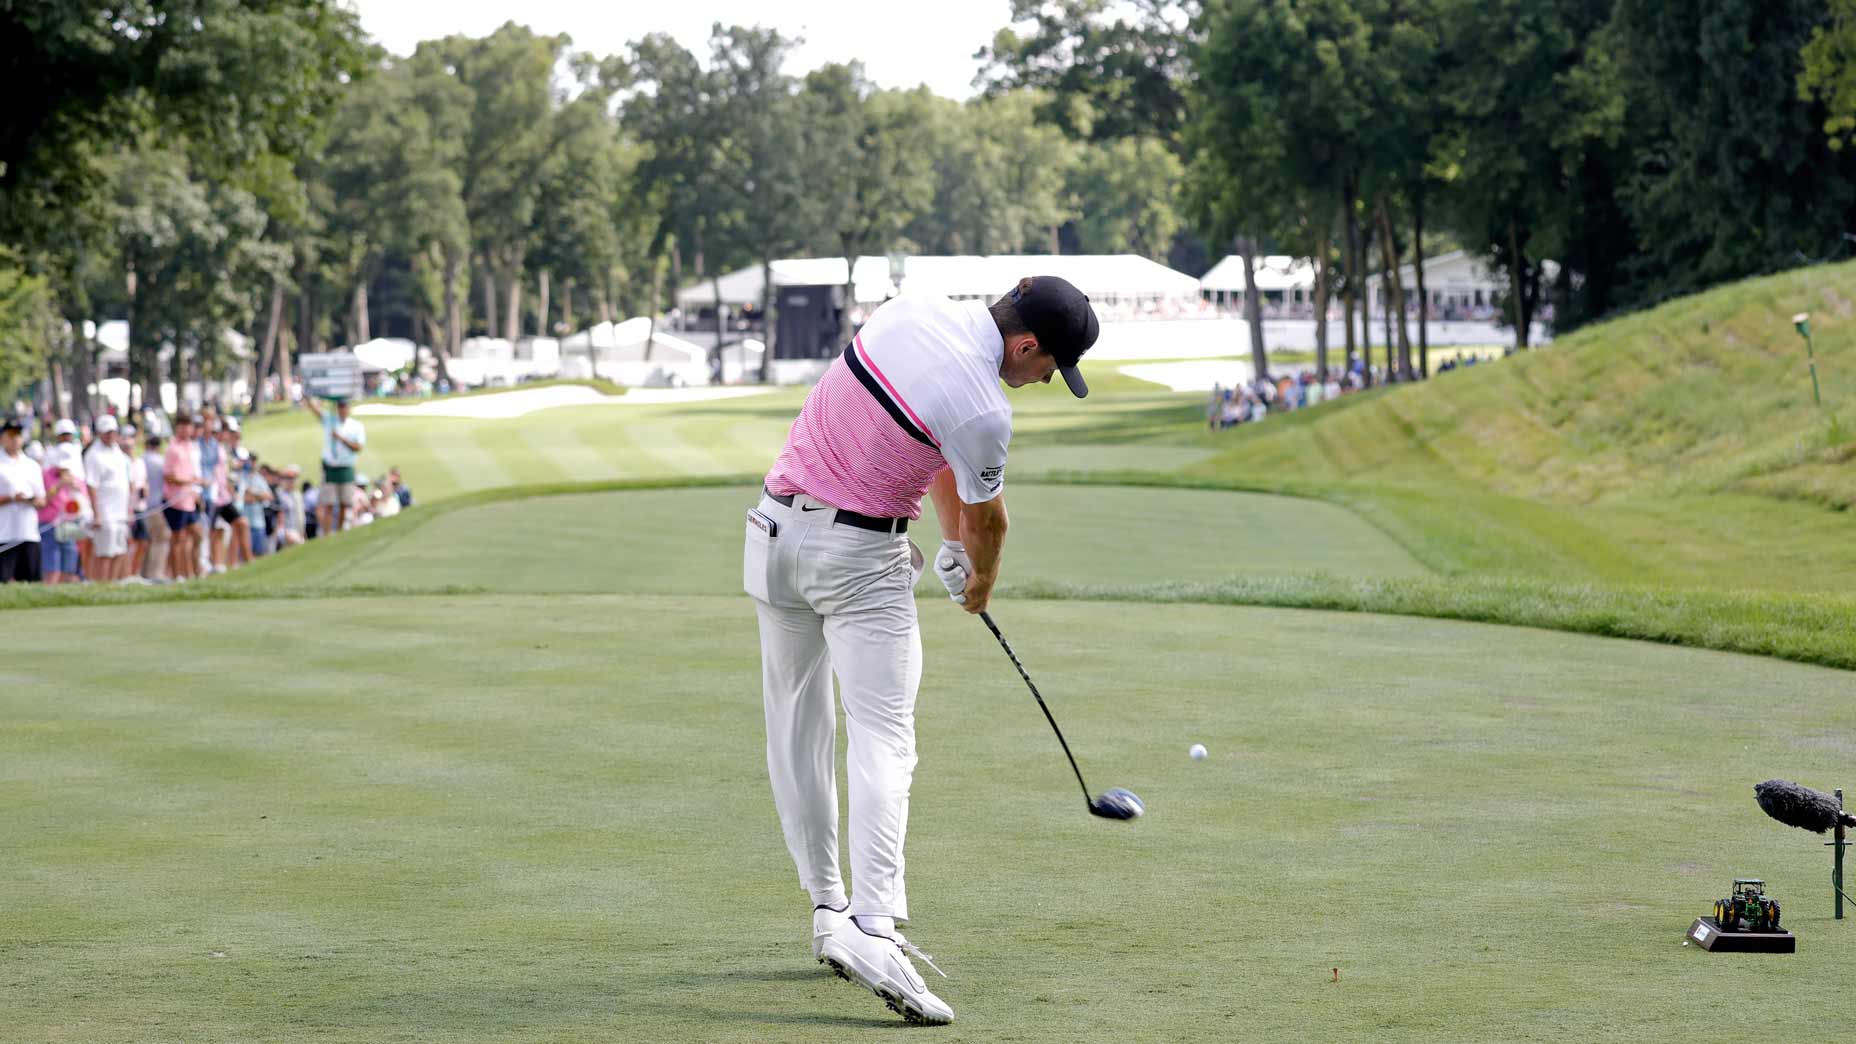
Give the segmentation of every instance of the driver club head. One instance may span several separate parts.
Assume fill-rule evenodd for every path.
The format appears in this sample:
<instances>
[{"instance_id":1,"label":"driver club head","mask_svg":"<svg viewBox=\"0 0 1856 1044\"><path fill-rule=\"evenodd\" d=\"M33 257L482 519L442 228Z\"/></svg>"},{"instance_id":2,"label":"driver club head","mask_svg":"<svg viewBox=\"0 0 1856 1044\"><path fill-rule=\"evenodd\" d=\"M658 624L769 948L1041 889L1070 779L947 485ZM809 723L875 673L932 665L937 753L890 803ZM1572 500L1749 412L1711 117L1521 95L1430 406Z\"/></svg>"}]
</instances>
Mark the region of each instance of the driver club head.
<instances>
[{"instance_id":1,"label":"driver club head","mask_svg":"<svg viewBox=\"0 0 1856 1044\"><path fill-rule=\"evenodd\" d=\"M1089 803L1090 812L1097 817L1120 820L1131 820L1144 814L1144 804L1133 792L1125 788L1118 787L1110 789Z\"/></svg>"}]
</instances>

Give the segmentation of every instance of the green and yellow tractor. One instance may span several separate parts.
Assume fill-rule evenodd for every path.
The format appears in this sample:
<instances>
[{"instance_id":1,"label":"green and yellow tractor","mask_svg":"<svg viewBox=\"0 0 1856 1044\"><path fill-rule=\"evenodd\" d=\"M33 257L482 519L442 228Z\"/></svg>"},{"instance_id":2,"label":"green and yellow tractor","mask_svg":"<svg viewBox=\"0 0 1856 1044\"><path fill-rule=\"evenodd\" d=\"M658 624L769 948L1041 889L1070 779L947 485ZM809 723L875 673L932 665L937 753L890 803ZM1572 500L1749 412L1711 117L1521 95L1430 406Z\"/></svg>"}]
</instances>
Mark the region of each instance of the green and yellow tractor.
<instances>
[{"instance_id":1,"label":"green and yellow tractor","mask_svg":"<svg viewBox=\"0 0 1856 1044\"><path fill-rule=\"evenodd\" d=\"M1771 932L1779 930L1780 907L1778 902L1765 896L1763 892L1763 881L1759 879L1735 879L1732 896L1715 902L1715 920L1722 931L1744 931Z\"/></svg>"}]
</instances>

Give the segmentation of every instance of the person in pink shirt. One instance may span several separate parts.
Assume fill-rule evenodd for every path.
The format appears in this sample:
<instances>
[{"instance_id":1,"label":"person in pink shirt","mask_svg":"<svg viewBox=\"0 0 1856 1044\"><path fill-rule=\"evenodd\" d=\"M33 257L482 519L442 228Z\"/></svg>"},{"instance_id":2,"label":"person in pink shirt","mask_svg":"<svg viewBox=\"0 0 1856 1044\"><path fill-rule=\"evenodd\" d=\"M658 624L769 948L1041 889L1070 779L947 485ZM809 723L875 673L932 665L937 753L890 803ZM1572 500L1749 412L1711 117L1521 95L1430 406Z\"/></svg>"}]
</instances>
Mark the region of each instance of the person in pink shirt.
<instances>
[{"instance_id":1,"label":"person in pink shirt","mask_svg":"<svg viewBox=\"0 0 1856 1044\"><path fill-rule=\"evenodd\" d=\"M906 536L910 522L921 519L923 494L932 496L943 539L933 567L953 600L970 614L985 611L998 576L1007 521L1003 493L1013 410L1000 385L1016 388L1061 377L1075 397L1088 393L1077 363L1098 337L1099 323L1086 295L1062 278L1035 276L1022 279L991 305L907 292L882 305L810 392L766 478L759 504L747 512L742 586L754 601L760 631L767 762L779 821L812 912L812 954L842 976L872 991L913 1022L947 1023L955 1016L909 962L920 953L895 927L909 918L903 852L916 754L914 710L923 664L914 592L925 558ZM841 875L834 745L833 675L846 722L852 893Z\"/></svg>"},{"instance_id":2,"label":"person in pink shirt","mask_svg":"<svg viewBox=\"0 0 1856 1044\"><path fill-rule=\"evenodd\" d=\"M174 421L174 436L164 457L163 473L167 504L163 513L172 535L169 553L169 576L177 581L199 575L197 555L200 537L199 515L200 491L204 485L196 452L193 447L193 425L190 417L180 416Z\"/></svg>"},{"instance_id":3,"label":"person in pink shirt","mask_svg":"<svg viewBox=\"0 0 1856 1044\"><path fill-rule=\"evenodd\" d=\"M62 456L44 470L43 479L47 494L45 506L39 509L41 566L42 582L46 584L75 583L80 582L78 542L88 509L80 458Z\"/></svg>"}]
</instances>

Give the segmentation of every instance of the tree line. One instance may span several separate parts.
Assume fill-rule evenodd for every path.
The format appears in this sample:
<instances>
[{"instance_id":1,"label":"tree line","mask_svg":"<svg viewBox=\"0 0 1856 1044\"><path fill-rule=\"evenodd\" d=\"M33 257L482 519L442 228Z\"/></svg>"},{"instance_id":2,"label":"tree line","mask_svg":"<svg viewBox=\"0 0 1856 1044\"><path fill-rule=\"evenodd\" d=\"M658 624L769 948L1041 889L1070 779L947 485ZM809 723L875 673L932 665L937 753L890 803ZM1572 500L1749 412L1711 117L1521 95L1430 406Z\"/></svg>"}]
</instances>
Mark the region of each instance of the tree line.
<instances>
[{"instance_id":1,"label":"tree line","mask_svg":"<svg viewBox=\"0 0 1856 1044\"><path fill-rule=\"evenodd\" d=\"M701 55L663 34L641 37L619 55L595 56L511 22L483 39L455 36L420 43L410 55L390 55L368 41L350 12L329 0L190 0L184 3L67 3L0 11L6 44L48 87L0 138L0 394L47 373L61 388L84 388L96 381L98 349L84 334L84 319L127 319L130 380L138 388L242 372L287 377L293 355L395 334L434 347L441 370L468 336L559 335L598 321L660 311L674 287L791 254L1092 252L1166 255L1182 222L1173 207L1184 169L1173 152L1146 142L1091 143L1039 119L1033 91L1009 91L963 104L918 90L879 89L855 62L790 73L791 40L770 29L716 25ZM225 330L252 336L247 360L226 351Z\"/></svg>"},{"instance_id":2,"label":"tree line","mask_svg":"<svg viewBox=\"0 0 1856 1044\"><path fill-rule=\"evenodd\" d=\"M1428 373L1422 322L1415 350L1403 316L1414 291L1418 316L1428 312L1422 263L1427 244L1460 244L1506 276L1500 307L1524 347L1533 318L1550 302L1558 330L1738 278L1844 255L1856 220L1856 156L1843 146L1856 127L1856 0L1135 0L1013 0L1014 28L1001 32L988 54L994 86L1048 91L1047 118L1059 124L1078 100L1109 111L1092 125L1097 138L1160 132L1187 167L1181 211L1208 241L1244 254L1283 253L1314 258L1316 312L1341 297L1348 360L1372 342L1364 288L1370 273L1383 273L1391 301L1385 372L1394 381ZM1251 322L1255 365L1265 372L1261 323ZM1320 367L1327 368L1326 326L1318 325ZM1399 268L1416 261L1415 286L1405 286Z\"/></svg>"},{"instance_id":3,"label":"tree line","mask_svg":"<svg viewBox=\"0 0 1856 1044\"><path fill-rule=\"evenodd\" d=\"M793 40L765 28L716 25L702 54L657 34L604 57L512 23L485 37L426 40L408 56L384 53L335 0L67 0L0 8L0 47L23 83L0 131L0 395L42 376L80 390L99 376L84 319L127 319L131 381L142 388L229 373L287 376L293 355L392 334L433 346L442 366L472 334L520 338L663 309L673 288L790 254L1135 252L1199 272L1224 251L1313 257L1317 310L1339 299L1349 361L1368 350L1377 318L1392 380L1428 373L1424 325L1408 333L1406 294L1426 313L1422 263L1407 288L1399 268L1442 245L1462 245L1506 275L1502 306L1521 341L1546 303L1561 329L1733 278L1843 254L1856 209L1856 167L1845 142L1856 125L1856 0L1013 0L1010 22L978 56L980 95L966 102L873 85L857 62L789 72ZM1393 302L1375 318L1362 290L1379 273ZM223 333L234 328L253 338L247 359L231 357ZM1251 322L1253 361L1267 373L1261 322ZM1320 367L1329 365L1325 324L1318 324Z\"/></svg>"}]
</instances>

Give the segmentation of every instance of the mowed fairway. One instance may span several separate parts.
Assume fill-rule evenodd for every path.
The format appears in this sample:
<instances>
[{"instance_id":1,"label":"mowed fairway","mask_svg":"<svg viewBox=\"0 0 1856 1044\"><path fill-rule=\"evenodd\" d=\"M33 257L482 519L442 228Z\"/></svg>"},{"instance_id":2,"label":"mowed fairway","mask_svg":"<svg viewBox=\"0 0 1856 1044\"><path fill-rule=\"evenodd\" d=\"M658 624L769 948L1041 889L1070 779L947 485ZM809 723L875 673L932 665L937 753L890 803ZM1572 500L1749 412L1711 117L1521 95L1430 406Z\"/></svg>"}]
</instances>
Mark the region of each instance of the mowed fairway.
<instances>
[{"instance_id":1,"label":"mowed fairway","mask_svg":"<svg viewBox=\"0 0 1856 1044\"><path fill-rule=\"evenodd\" d=\"M1535 631L1384 617L1222 607L1004 601L997 614L1051 699L1094 786L1135 788L1150 814L1132 825L1090 819L1047 726L984 629L939 598L921 601L926 648L909 856L914 935L953 977L935 984L961 1015L937 1040L1807 1040L1831 1035L1856 947L1856 926L1829 920L1828 857L1817 838L1770 823L1752 803L1751 783L1776 774L1833 786L1856 756L1850 674L1768 660ZM871 997L826 976L805 950L806 905L783 849L764 777L753 614L740 596L494 595L40 610L9 619L16 649L0 699L0 889L9 907L0 943L5 1039L40 1041L810 1041L899 1026ZM1802 941L1794 957L1711 956L1681 945L1682 932L1739 874L1765 877Z\"/></svg>"},{"instance_id":2,"label":"mowed fairway","mask_svg":"<svg viewBox=\"0 0 1856 1044\"><path fill-rule=\"evenodd\" d=\"M365 552L335 559L281 559L265 575L271 581L376 584L429 589L462 582L500 592L734 593L740 590L740 552L745 510L759 500L757 487L735 488L642 490L541 497L464 507L394 531L392 540L371 543ZM1007 494L1013 519L1006 570L1010 582L1081 580L1098 584L1133 584L1223 577L1240 574L1287 575L1316 572L1369 577L1426 576L1427 570L1390 539L1340 507L1306 499L1215 491L1017 484ZM932 552L942 539L930 502L911 536L925 552ZM925 572L921 590L941 591L938 581Z\"/></svg>"}]
</instances>

